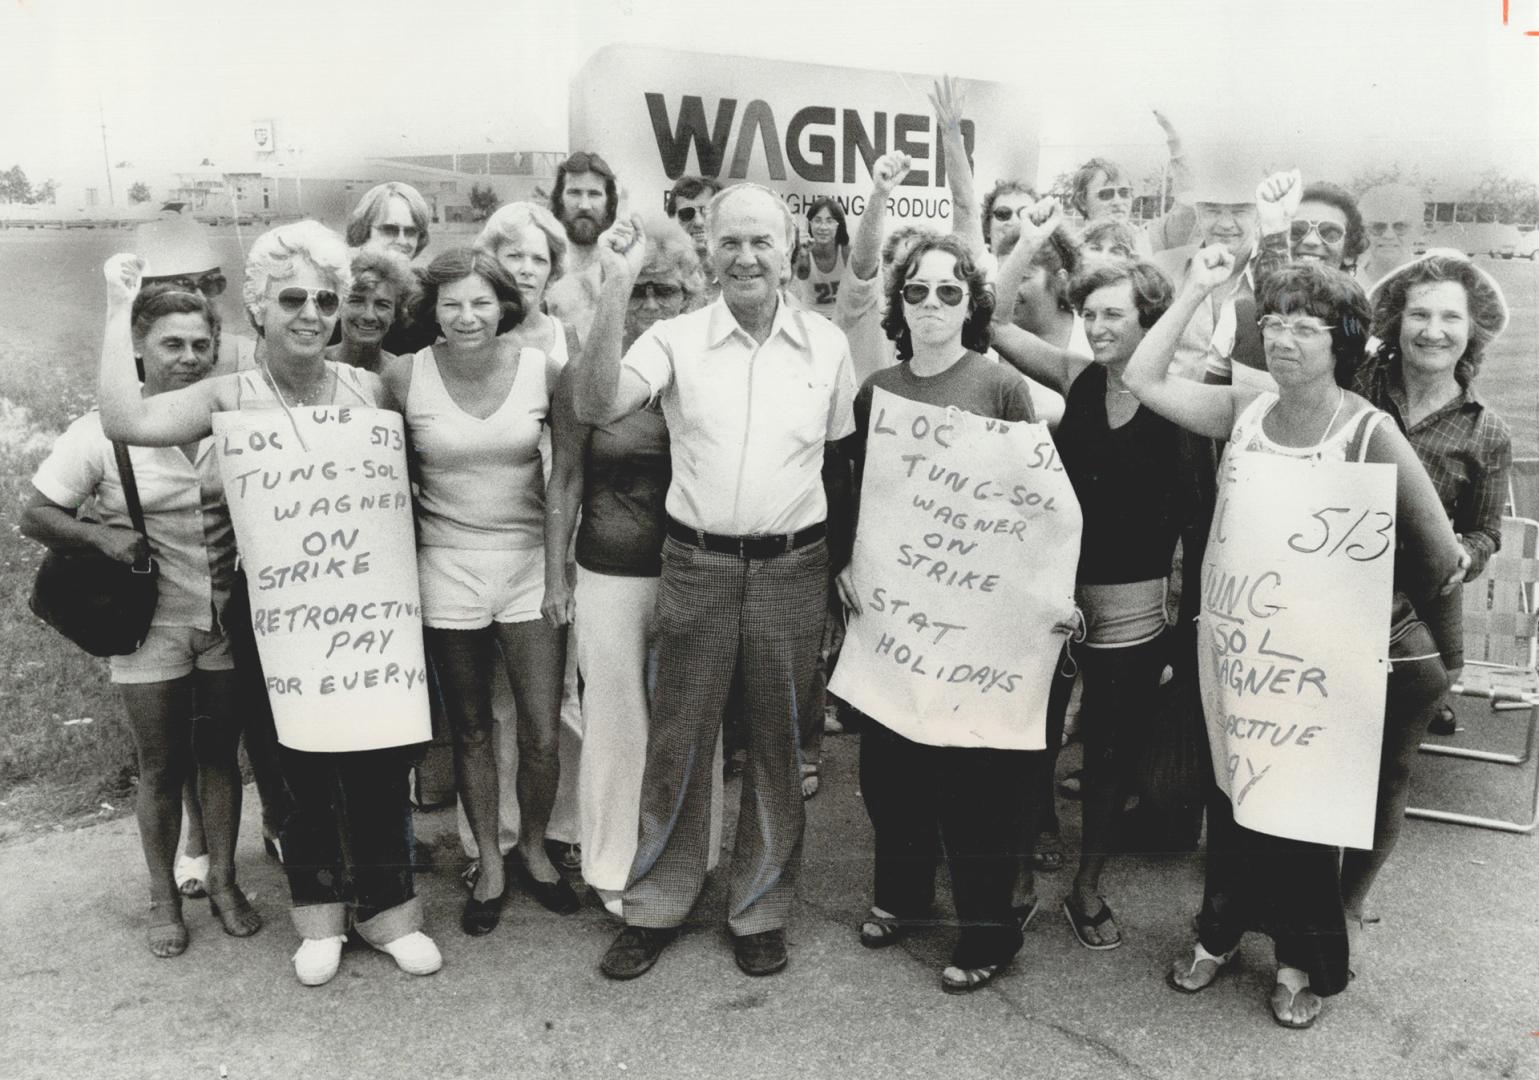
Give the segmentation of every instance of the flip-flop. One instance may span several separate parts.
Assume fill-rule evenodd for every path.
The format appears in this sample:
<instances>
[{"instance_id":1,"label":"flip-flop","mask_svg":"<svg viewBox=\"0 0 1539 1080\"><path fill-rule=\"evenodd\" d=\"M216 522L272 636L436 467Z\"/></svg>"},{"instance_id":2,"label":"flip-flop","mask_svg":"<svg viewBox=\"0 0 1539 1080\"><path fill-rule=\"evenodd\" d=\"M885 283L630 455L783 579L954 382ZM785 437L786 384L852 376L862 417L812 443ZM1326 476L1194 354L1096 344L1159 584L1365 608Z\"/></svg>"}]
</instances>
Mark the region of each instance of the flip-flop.
<instances>
[{"instance_id":1,"label":"flip-flop","mask_svg":"<svg viewBox=\"0 0 1539 1080\"><path fill-rule=\"evenodd\" d=\"M803 763L801 767L801 787L804 800L812 798L818 793L820 786L820 765L816 763Z\"/></svg>"},{"instance_id":2,"label":"flip-flop","mask_svg":"<svg viewBox=\"0 0 1539 1080\"><path fill-rule=\"evenodd\" d=\"M1020 930L1024 933L1039 910L1041 905L1040 896L1033 896L1029 903L1017 906L1012 909L1012 913Z\"/></svg>"},{"instance_id":3,"label":"flip-flop","mask_svg":"<svg viewBox=\"0 0 1539 1080\"><path fill-rule=\"evenodd\" d=\"M149 905L150 917L146 931L146 942L151 952L159 958L171 958L182 954L188 948L189 934L182 917L179 899L166 901L151 901Z\"/></svg>"},{"instance_id":4,"label":"flip-flop","mask_svg":"<svg viewBox=\"0 0 1539 1080\"><path fill-rule=\"evenodd\" d=\"M1193 987L1186 986L1177 981L1174 966L1166 972L1166 982L1172 989L1185 994L1197 994L1211 987L1221 974L1230 968L1238 956L1238 946L1220 955L1210 954L1199 942L1194 945L1193 954L1186 973L1188 980L1195 975L1200 964L1207 963L1214 965L1213 975L1200 985Z\"/></svg>"},{"instance_id":5,"label":"flip-flop","mask_svg":"<svg viewBox=\"0 0 1539 1080\"><path fill-rule=\"evenodd\" d=\"M1304 978L1302 985L1293 985L1298 978L1285 980L1282 973L1286 970L1296 970L1279 968L1276 982L1269 1000L1269 1005L1273 1020L1278 1026L1295 1030L1302 1030L1313 1026L1320 1015L1320 1011L1303 1022L1282 1018L1282 1008L1286 1008L1291 1016L1295 1004L1301 994L1312 993L1309 986L1307 976L1302 972L1297 973Z\"/></svg>"},{"instance_id":6,"label":"flip-flop","mask_svg":"<svg viewBox=\"0 0 1539 1080\"><path fill-rule=\"evenodd\" d=\"M1106 951L1120 947L1123 939L1120 934L1117 940L1109 943L1094 943L1087 937L1086 930L1099 927L1111 921L1115 927L1114 914L1104 897L1098 896L1101 906L1100 911L1094 916L1090 916L1076 910L1069 896L1063 901L1063 909L1069 923L1081 945L1094 951Z\"/></svg>"},{"instance_id":7,"label":"flip-flop","mask_svg":"<svg viewBox=\"0 0 1539 1080\"><path fill-rule=\"evenodd\" d=\"M941 975L942 991L949 994L960 994L969 993L983 988L990 984L1003 968L1001 964L964 969L953 965L945 968Z\"/></svg>"}]
</instances>

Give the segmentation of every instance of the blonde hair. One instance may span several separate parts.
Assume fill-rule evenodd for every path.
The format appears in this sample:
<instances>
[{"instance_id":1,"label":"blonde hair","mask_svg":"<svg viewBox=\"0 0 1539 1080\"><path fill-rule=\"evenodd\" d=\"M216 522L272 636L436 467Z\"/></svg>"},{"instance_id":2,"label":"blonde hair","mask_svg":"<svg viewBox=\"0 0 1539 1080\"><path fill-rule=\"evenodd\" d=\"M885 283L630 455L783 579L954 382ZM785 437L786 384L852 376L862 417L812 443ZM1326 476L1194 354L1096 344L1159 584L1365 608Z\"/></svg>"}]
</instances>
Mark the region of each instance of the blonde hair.
<instances>
[{"instance_id":1,"label":"blonde hair","mask_svg":"<svg viewBox=\"0 0 1539 1080\"><path fill-rule=\"evenodd\" d=\"M473 246L496 257L498 246L515 240L518 232L531 225L539 229L546 237L551 257L551 271L547 284L553 283L562 276L568 243L564 228L549 210L532 202L518 201L503 205L488 218Z\"/></svg>"},{"instance_id":2,"label":"blonde hair","mask_svg":"<svg viewBox=\"0 0 1539 1080\"><path fill-rule=\"evenodd\" d=\"M266 303L269 283L274 280L284 280L295 275L298 261L307 262L323 275L337 292L345 294L351 283L349 250L340 235L312 219L275 227L263 234L253 243L246 261L243 300L254 326L259 324L257 315Z\"/></svg>"}]
</instances>

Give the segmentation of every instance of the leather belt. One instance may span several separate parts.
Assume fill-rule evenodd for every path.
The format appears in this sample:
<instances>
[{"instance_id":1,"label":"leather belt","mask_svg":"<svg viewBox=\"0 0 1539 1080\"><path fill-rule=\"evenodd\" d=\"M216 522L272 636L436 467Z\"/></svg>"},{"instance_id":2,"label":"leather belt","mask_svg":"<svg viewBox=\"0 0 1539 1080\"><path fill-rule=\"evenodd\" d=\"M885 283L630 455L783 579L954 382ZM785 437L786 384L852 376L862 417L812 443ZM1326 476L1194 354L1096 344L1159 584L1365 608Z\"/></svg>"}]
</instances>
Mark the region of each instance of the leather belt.
<instances>
[{"instance_id":1,"label":"leather belt","mask_svg":"<svg viewBox=\"0 0 1539 1080\"><path fill-rule=\"evenodd\" d=\"M823 539L826 534L826 522L820 522L794 533L746 536L731 536L710 533L687 526L669 517L667 525L667 535L682 543L714 552L746 559L766 559L798 549Z\"/></svg>"}]
</instances>

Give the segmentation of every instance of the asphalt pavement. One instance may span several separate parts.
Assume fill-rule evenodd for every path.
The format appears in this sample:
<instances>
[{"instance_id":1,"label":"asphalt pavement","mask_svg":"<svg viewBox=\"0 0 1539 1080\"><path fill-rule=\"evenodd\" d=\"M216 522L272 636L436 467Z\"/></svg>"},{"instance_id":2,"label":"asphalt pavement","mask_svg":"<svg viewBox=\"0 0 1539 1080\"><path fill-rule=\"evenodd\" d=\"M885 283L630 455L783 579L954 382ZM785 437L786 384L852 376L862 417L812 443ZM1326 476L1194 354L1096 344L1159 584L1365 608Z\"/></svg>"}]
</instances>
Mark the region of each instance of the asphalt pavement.
<instances>
[{"instance_id":1,"label":"asphalt pavement","mask_svg":"<svg viewBox=\"0 0 1539 1080\"><path fill-rule=\"evenodd\" d=\"M296 946L281 869L263 855L250 788L238 873L268 924L250 940L225 937L201 900L186 903L192 946L172 961L153 958L143 944L146 878L132 819L0 845L0 1077L348 1078L352 1077L899 1078L1393 1078L1539 1077L1539 867L1535 838L1411 820L1375 894L1381 919L1354 963L1360 975L1308 1032L1275 1027L1266 1004L1274 963L1269 940L1248 935L1238 968L1198 996L1172 993L1162 978L1171 959L1191 944L1190 920L1201 898L1201 863L1195 855L1130 855L1114 859L1103 882L1126 939L1121 949L1092 953L1076 943L1060 909L1072 870L1039 875L1044 904L1015 963L985 991L947 997L938 983L952 937L941 927L880 952L860 948L855 930L870 901L870 830L855 781L856 736L827 738L822 791L810 802L805 861L784 973L754 980L737 971L722 921L724 895L718 871L681 936L646 976L624 984L603 979L597 964L619 925L589 894L580 913L561 919L512 887L501 924L488 938L466 938L457 925L464 894L452 810L418 813L418 843L434 864L416 882L445 965L435 976L411 977L357 939L349 942L338 978L320 989L297 984L289 961ZM1531 771L1420 757L1411 801L1522 815ZM1465 703L1463 740L1513 744L1512 724ZM1077 803L1062 802L1066 846L1077 843Z\"/></svg>"}]
</instances>

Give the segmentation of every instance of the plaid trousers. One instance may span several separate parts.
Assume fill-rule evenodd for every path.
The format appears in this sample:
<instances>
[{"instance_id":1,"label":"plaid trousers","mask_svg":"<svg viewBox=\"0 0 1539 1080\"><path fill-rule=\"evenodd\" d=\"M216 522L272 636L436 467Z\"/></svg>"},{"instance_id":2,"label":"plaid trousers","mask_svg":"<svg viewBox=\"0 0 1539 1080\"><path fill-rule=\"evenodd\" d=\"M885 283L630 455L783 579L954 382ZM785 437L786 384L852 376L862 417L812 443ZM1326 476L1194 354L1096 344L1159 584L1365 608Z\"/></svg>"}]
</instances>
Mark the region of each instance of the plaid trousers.
<instances>
[{"instance_id":1,"label":"plaid trousers","mask_svg":"<svg viewBox=\"0 0 1539 1080\"><path fill-rule=\"evenodd\" d=\"M749 746L729 882L728 928L738 937L787 926L801 857L804 820L799 735L805 712L814 707L816 668L826 605L828 554L822 541L766 559L747 559L707 551L669 539L665 542L658 602L657 672L642 789L638 847L624 896L626 923L649 928L675 927L683 923L704 885L710 845L709 811L715 746L734 673L740 676Z\"/></svg>"}]
</instances>

